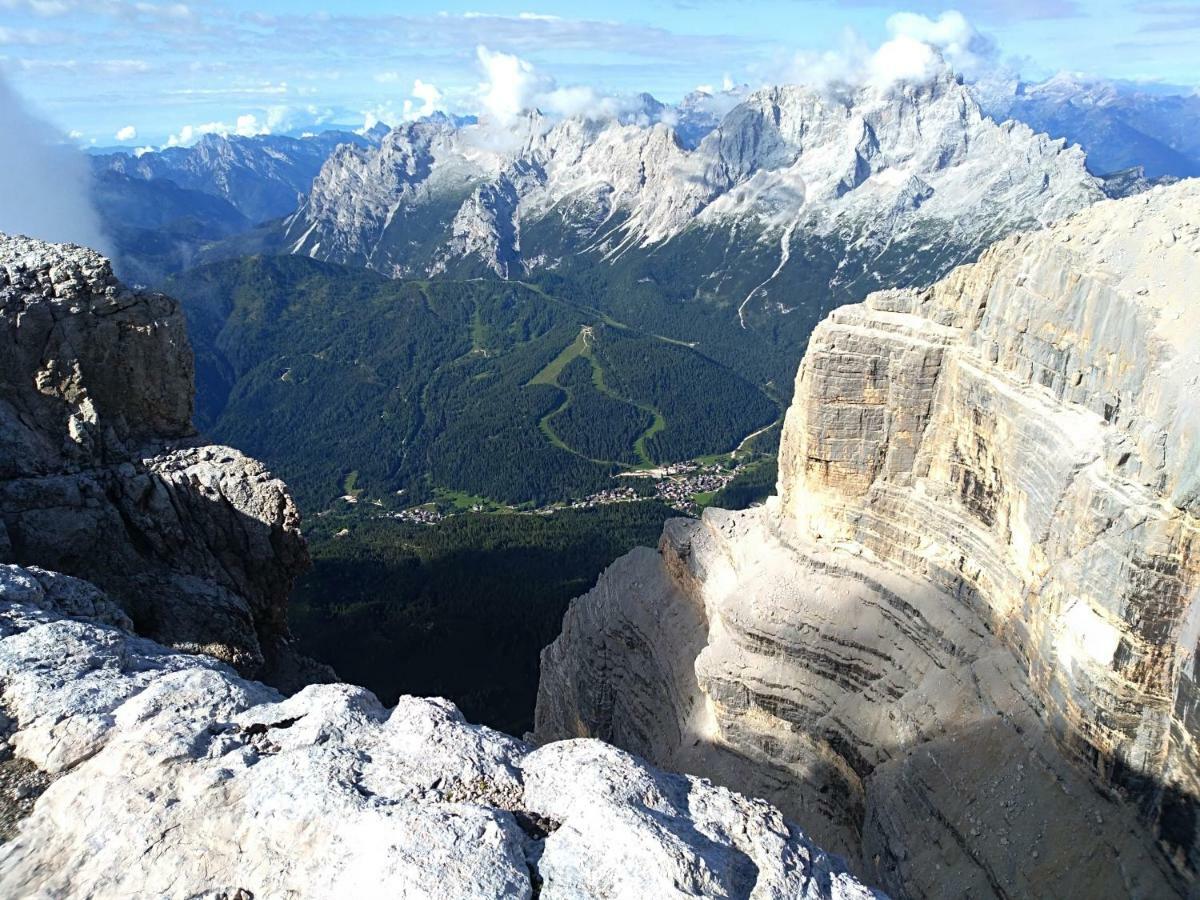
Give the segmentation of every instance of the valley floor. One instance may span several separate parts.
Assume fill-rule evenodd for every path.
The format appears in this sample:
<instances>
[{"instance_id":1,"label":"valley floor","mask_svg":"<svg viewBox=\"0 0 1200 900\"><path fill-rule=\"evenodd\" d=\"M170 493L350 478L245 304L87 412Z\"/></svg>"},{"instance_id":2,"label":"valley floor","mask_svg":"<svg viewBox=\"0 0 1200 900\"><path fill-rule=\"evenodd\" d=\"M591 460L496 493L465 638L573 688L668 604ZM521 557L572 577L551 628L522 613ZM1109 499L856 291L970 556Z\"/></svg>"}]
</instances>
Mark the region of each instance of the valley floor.
<instances>
[{"instance_id":1,"label":"valley floor","mask_svg":"<svg viewBox=\"0 0 1200 900\"><path fill-rule=\"evenodd\" d=\"M614 476L611 487L589 496L542 506L517 507L460 492L438 490L434 502L388 510L347 479L347 494L308 520L307 533L315 568L299 582L291 603L290 621L304 651L334 667L343 679L369 687L389 704L405 693L447 696L475 720L518 734L532 728L541 649L557 636L569 599L586 591L613 561L636 546L654 545L666 519L696 515L709 505L742 508L761 500L775 490L776 466L772 455L747 453L712 457Z\"/></svg>"}]
</instances>

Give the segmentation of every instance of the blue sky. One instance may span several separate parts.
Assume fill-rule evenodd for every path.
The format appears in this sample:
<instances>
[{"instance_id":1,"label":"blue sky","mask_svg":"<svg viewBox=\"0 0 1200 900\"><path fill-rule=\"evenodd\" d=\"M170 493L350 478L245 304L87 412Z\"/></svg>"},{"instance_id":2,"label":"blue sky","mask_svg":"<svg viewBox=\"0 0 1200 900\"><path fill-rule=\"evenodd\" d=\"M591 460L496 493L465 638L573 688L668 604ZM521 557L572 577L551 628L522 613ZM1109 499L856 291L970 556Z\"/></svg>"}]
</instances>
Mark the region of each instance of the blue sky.
<instances>
[{"instance_id":1,"label":"blue sky","mask_svg":"<svg viewBox=\"0 0 1200 900\"><path fill-rule=\"evenodd\" d=\"M477 111L499 76L536 82L538 92L586 84L601 94L644 90L671 101L697 86L806 79L813 61L863 52L895 36L893 15L906 10L936 20L950 8L959 11L970 34L969 66L1039 77L1065 70L1103 77L1161 81L1190 86L1200 83L1200 2L1135 0L969 0L950 5L931 3L883 4L867 0L836 3L805 0L616 0L598 3L471 0L467 3L282 0L159 2L155 0L0 0L0 70L30 106L85 143L134 146L190 139L206 127L251 132L294 129L332 122L359 125L375 117L389 122L437 106L461 112ZM523 61L505 67L506 53Z\"/></svg>"}]
</instances>

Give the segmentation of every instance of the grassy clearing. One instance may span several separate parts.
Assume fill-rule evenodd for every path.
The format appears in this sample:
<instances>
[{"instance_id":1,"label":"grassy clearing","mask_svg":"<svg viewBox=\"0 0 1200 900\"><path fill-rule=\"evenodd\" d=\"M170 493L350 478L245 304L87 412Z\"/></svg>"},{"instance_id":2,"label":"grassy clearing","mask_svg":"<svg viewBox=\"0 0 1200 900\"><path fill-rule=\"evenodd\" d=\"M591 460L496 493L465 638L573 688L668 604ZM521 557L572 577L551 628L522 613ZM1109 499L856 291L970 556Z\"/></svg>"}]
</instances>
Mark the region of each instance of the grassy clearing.
<instances>
[{"instance_id":1,"label":"grassy clearing","mask_svg":"<svg viewBox=\"0 0 1200 900\"><path fill-rule=\"evenodd\" d=\"M503 513L512 512L512 509L490 498L474 495L461 491L448 489L439 487L434 490L436 501L439 505L452 507L456 511L463 512L468 511L499 512Z\"/></svg>"},{"instance_id":2,"label":"grassy clearing","mask_svg":"<svg viewBox=\"0 0 1200 900\"><path fill-rule=\"evenodd\" d=\"M574 341L566 347L548 364L530 380L529 385L539 384L554 387L562 391L565 395L562 403L539 420L539 429L553 446L602 465L625 465L618 462L593 458L568 445L554 429L552 420L567 410L571 405L573 398L572 392L559 383L559 379L566 367L574 360L581 357L586 358L591 363L593 383L599 391L622 403L638 406L618 396L606 386L602 370L592 351L593 330L591 325L584 325ZM638 451L640 458L645 459L644 449ZM659 418L657 412L640 406ZM648 433L655 431L653 426Z\"/></svg>"},{"instance_id":3,"label":"grassy clearing","mask_svg":"<svg viewBox=\"0 0 1200 900\"><path fill-rule=\"evenodd\" d=\"M576 358L582 355L590 357L591 353L587 337L590 333L590 326L583 326L573 342L569 344L549 363L528 382L532 385L542 384L559 387L558 378L569 363Z\"/></svg>"}]
</instances>

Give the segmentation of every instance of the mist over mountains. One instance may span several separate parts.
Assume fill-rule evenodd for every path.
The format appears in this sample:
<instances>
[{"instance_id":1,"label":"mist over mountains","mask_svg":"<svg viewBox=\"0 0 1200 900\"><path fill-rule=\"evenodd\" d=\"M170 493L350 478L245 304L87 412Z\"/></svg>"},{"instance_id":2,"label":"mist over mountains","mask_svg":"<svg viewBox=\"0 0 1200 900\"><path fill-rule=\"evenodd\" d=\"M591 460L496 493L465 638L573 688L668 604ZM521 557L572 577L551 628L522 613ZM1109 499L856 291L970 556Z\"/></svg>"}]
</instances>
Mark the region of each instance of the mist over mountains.
<instances>
[{"instance_id":1,"label":"mist over mountains","mask_svg":"<svg viewBox=\"0 0 1200 900\"><path fill-rule=\"evenodd\" d=\"M70 241L106 250L113 249L102 230L100 219L89 197L90 174L86 158L55 128L29 111L4 77L0 74L0 183L0 231L60 241Z\"/></svg>"}]
</instances>

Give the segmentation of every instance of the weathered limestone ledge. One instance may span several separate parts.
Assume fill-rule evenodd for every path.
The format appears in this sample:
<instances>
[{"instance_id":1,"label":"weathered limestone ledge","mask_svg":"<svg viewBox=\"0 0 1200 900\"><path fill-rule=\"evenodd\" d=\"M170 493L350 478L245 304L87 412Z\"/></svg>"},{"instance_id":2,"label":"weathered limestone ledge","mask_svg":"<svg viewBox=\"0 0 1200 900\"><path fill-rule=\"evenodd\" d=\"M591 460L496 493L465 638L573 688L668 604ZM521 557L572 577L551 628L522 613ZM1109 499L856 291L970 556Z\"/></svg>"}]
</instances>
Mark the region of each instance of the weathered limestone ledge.
<instances>
[{"instance_id":1,"label":"weathered limestone ledge","mask_svg":"<svg viewBox=\"0 0 1200 900\"><path fill-rule=\"evenodd\" d=\"M868 876L899 896L1156 896L1187 891L1200 863L1197 658L1200 618L1197 542L1200 490L1200 183L1186 182L1121 201L1101 203L1049 230L1005 240L928 291L887 291L834 313L815 331L799 375L780 450L779 497L760 510L668 524L659 554L639 550L612 566L591 594L572 603L559 640L544 654L536 733L539 740L594 734L653 759L773 800L828 846L850 853Z\"/></svg>"},{"instance_id":2,"label":"weathered limestone ledge","mask_svg":"<svg viewBox=\"0 0 1200 900\"><path fill-rule=\"evenodd\" d=\"M36 765L51 780L11 840L0 845L0 895L7 897L396 897L477 900L484 898L670 898L703 897L853 900L877 898L768 804L685 776L667 775L599 741L567 741L537 750L508 736L467 723L449 702L406 697L388 711L367 690L343 685L310 686L289 699L208 657L181 654L122 630L128 624L118 607L88 583L39 570L0 565L0 703L6 752Z\"/></svg>"}]
</instances>

